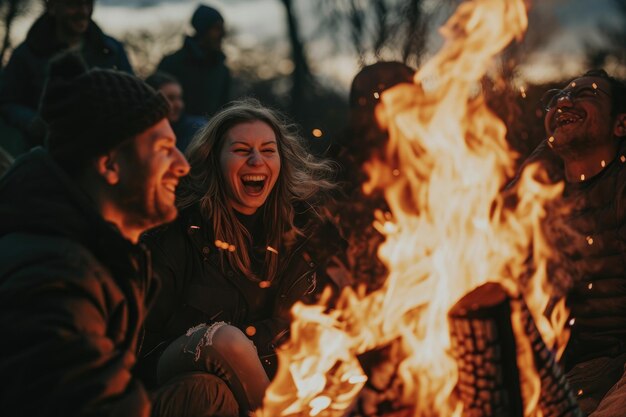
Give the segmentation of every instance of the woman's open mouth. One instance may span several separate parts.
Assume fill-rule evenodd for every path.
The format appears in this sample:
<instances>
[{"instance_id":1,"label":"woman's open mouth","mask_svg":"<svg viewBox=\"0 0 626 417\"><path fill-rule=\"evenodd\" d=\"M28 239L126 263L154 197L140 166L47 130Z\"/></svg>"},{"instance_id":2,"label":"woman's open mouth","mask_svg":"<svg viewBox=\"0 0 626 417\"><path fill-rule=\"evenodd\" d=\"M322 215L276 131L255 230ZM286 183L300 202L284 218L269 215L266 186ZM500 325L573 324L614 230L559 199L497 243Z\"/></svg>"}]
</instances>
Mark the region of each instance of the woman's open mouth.
<instances>
[{"instance_id":1,"label":"woman's open mouth","mask_svg":"<svg viewBox=\"0 0 626 417\"><path fill-rule=\"evenodd\" d=\"M245 192L250 195L259 195L262 193L268 178L268 175L258 174L248 174L241 176L241 179Z\"/></svg>"}]
</instances>

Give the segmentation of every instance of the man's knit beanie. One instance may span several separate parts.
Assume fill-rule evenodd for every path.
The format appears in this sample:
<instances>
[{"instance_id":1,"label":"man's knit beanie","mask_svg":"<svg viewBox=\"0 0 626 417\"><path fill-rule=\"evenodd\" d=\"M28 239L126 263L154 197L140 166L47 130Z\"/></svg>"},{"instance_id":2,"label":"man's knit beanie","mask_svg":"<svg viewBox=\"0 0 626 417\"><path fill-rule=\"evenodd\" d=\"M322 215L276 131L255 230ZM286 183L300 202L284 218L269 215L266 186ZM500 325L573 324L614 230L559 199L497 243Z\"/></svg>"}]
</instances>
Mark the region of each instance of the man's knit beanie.
<instances>
[{"instance_id":1,"label":"man's knit beanie","mask_svg":"<svg viewBox=\"0 0 626 417\"><path fill-rule=\"evenodd\" d=\"M94 157L105 154L123 142L143 132L165 118L169 112L169 104L166 98L135 76L114 70L96 69L89 70L80 55L75 52L66 52L51 61L48 76L40 104L40 116L47 125L48 132L47 145L50 154L59 161L70 161L73 157L88 160Z\"/></svg>"},{"instance_id":2,"label":"man's knit beanie","mask_svg":"<svg viewBox=\"0 0 626 417\"><path fill-rule=\"evenodd\" d=\"M219 22L224 22L223 18L219 11L212 7L205 5L200 4L197 8L193 14L191 20L191 24L198 34L202 34L214 25Z\"/></svg>"}]
</instances>

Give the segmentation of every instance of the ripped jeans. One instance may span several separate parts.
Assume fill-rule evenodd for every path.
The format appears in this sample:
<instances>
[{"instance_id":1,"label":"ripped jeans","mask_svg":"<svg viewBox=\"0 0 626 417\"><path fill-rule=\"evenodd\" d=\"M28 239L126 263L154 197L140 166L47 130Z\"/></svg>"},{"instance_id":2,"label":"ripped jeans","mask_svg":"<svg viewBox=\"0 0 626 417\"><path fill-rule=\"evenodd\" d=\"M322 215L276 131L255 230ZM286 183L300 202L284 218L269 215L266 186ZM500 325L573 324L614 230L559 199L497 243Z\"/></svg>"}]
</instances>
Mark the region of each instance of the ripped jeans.
<instances>
[{"instance_id":1,"label":"ripped jeans","mask_svg":"<svg viewBox=\"0 0 626 417\"><path fill-rule=\"evenodd\" d=\"M239 329L224 322L217 322L210 325L202 324L189 329L186 334L173 341L162 354L157 367L157 378L160 385L182 374L201 371L217 376L227 383L239 405L240 410L244 415L261 406L265 390L269 384L269 380L259 359L254 344Z\"/></svg>"}]
</instances>

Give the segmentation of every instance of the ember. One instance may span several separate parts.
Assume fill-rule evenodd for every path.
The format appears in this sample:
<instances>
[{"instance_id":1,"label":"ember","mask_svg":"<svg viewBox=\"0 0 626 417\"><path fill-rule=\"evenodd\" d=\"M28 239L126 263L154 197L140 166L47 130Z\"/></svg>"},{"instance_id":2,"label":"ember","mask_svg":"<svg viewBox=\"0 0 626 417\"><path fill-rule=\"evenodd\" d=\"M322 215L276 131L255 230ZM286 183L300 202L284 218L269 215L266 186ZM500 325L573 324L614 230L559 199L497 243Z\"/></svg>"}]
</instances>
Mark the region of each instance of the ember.
<instances>
[{"instance_id":1,"label":"ember","mask_svg":"<svg viewBox=\"0 0 626 417\"><path fill-rule=\"evenodd\" d=\"M371 381L363 391L367 376L358 358L367 352L396 348L400 355L391 355L396 362L387 371L392 372L394 381L382 396L393 390L399 411L390 410L383 415L424 416L461 416L473 407L465 400L480 391L486 378L470 379L466 366L457 367L458 354L451 342L447 313L458 300L489 280L498 282L514 300L523 297L540 333L516 338L516 369L507 369L498 380L497 373L511 351L501 347L498 355L495 343L521 335L529 326L521 309L502 310L503 320L509 316L512 328L503 327L497 337L489 333L490 325L466 328L457 334L495 348L475 352L476 362L488 359L493 366L485 370L492 380L505 385L479 406L505 407L515 415L539 415L543 410L539 400L546 379L535 371L537 339L546 345L544 352L561 350L566 342L564 303L557 303L550 318L543 316L552 293L545 271L550 254L539 224L544 215L544 203L562 193L562 185L546 186L535 180L538 168L531 166L523 173L518 188L519 196L504 195L501 190L514 171L514 157L505 140L506 127L486 105L478 84L496 55L515 38L521 37L527 25L524 1L479 0L463 2L441 31L446 40L442 50L420 69L413 85L399 85L381 93L377 113L378 121L388 129L390 137L385 158L372 160L367 165L371 180L363 188L383 190L390 210L378 228L387 238L378 251L390 274L382 289L369 293L347 288L331 312L323 304L315 306L295 305L290 343L279 351L280 364L277 376L269 388L259 416L346 416L372 395ZM531 270L533 275L521 284L519 279ZM554 362L542 359L551 371ZM455 395L460 372L459 395Z\"/></svg>"}]
</instances>

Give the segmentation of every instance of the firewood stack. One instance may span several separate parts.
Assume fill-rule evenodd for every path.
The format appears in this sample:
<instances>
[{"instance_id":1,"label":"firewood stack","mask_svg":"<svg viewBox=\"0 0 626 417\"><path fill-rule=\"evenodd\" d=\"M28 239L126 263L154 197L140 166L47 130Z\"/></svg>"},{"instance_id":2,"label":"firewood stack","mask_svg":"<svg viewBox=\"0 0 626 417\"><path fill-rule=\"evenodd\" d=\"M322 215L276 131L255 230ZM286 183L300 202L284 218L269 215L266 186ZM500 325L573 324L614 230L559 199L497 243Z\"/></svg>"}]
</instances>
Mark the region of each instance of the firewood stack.
<instances>
[{"instance_id":1,"label":"firewood stack","mask_svg":"<svg viewBox=\"0 0 626 417\"><path fill-rule=\"evenodd\" d=\"M538 406L544 417L583 417L582 413L560 367L553 354L545 345L535 325L531 315L522 299L511 300L502 287L495 283L487 283L467 294L449 311L449 318L453 353L458 365L459 374L457 388L458 396L464 404L464 417L522 417L524 408L517 362L517 352L516 341L511 320L512 302L516 311L521 311L521 323L530 343L534 363L541 381L541 390Z\"/></svg>"}]
</instances>

